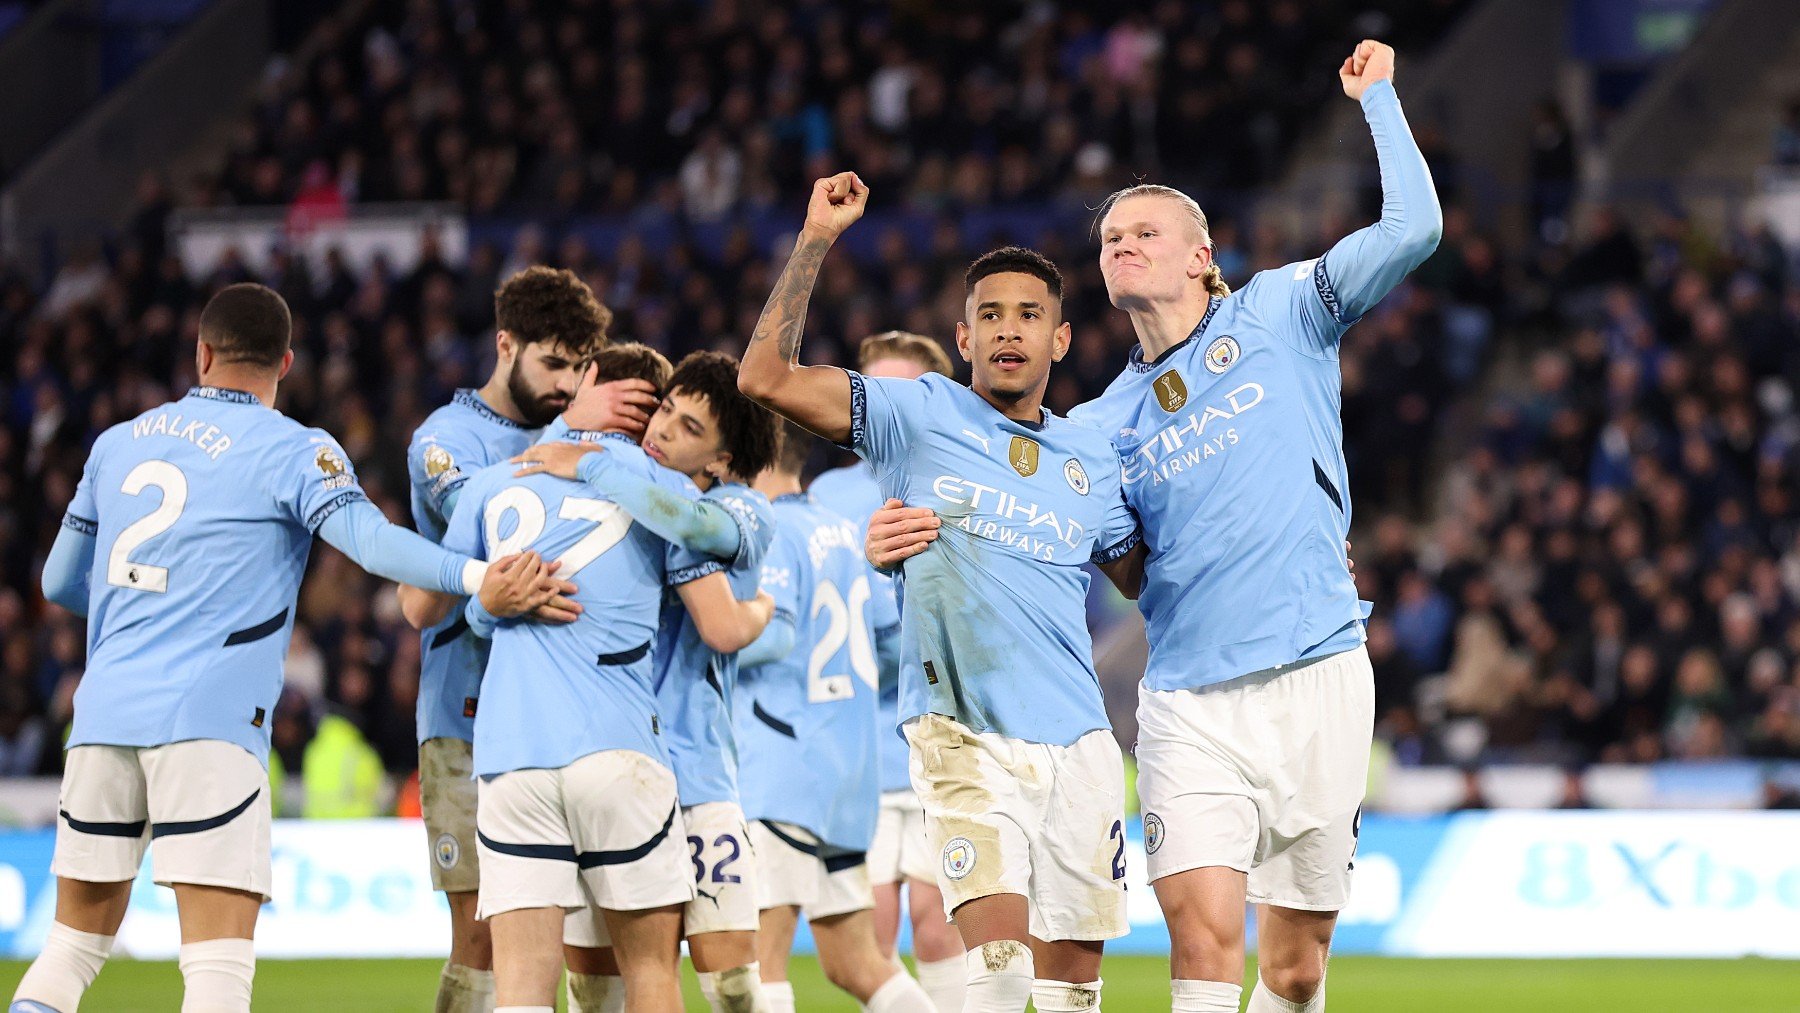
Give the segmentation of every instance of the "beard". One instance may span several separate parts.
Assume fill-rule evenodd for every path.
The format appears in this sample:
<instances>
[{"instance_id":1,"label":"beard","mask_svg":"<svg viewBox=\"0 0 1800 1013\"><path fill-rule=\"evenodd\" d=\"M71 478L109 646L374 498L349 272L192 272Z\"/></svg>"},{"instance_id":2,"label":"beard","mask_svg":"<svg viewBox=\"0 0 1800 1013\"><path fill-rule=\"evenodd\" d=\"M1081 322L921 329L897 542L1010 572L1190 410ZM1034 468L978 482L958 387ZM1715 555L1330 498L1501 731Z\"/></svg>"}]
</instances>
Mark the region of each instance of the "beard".
<instances>
[{"instance_id":1,"label":"beard","mask_svg":"<svg viewBox=\"0 0 1800 1013\"><path fill-rule=\"evenodd\" d=\"M568 407L568 399L556 392L540 393L532 388L521 374L521 361L515 361L507 381L510 396L529 427L538 428L549 424Z\"/></svg>"}]
</instances>

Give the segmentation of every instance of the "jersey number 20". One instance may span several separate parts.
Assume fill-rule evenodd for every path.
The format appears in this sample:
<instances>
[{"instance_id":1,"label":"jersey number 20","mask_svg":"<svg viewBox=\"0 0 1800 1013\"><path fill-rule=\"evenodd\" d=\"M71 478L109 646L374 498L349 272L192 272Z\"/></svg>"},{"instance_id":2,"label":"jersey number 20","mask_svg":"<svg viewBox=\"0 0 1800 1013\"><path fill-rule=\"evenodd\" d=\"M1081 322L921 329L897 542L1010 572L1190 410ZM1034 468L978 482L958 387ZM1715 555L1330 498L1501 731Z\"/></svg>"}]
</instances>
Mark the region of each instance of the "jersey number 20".
<instances>
[{"instance_id":1,"label":"jersey number 20","mask_svg":"<svg viewBox=\"0 0 1800 1013\"><path fill-rule=\"evenodd\" d=\"M872 689L878 686L879 674L863 609L872 595L866 576L858 576L851 585L847 601L830 581L821 580L816 586L810 612L815 620L823 610L827 615L827 629L810 654L808 668L808 699L812 704L850 698L855 692L851 674L825 674L824 669L848 641L851 671Z\"/></svg>"}]
</instances>

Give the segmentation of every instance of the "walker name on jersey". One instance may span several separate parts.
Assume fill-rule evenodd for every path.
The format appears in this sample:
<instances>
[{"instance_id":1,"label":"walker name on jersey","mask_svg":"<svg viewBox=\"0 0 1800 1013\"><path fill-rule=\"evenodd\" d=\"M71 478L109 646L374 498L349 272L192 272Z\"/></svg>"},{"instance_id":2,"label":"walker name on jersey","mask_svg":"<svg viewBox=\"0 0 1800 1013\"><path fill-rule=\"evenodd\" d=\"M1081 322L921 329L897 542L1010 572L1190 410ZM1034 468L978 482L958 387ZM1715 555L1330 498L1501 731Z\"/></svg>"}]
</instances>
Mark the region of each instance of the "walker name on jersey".
<instances>
[{"instance_id":1,"label":"walker name on jersey","mask_svg":"<svg viewBox=\"0 0 1800 1013\"><path fill-rule=\"evenodd\" d=\"M1251 381L1225 393L1217 404L1210 404L1171 421L1123 457L1123 481L1131 486L1149 477L1153 486L1168 481L1181 472L1226 451L1241 441L1236 427L1225 424L1260 405L1265 399L1264 387Z\"/></svg>"},{"instance_id":2,"label":"walker name on jersey","mask_svg":"<svg viewBox=\"0 0 1800 1013\"><path fill-rule=\"evenodd\" d=\"M932 483L933 492L945 503L984 512L958 515L952 524L981 539L1006 545L1048 562L1054 562L1058 548L1079 549L1086 529L1075 520L1062 518L1054 512L1001 489L951 475L941 475Z\"/></svg>"},{"instance_id":3,"label":"walker name on jersey","mask_svg":"<svg viewBox=\"0 0 1800 1013\"><path fill-rule=\"evenodd\" d=\"M137 419L132 426L132 437L138 439L153 436L161 436L189 441L215 461L233 445L231 437L217 426L202 420L187 420L178 412L173 413L165 411Z\"/></svg>"}]
</instances>

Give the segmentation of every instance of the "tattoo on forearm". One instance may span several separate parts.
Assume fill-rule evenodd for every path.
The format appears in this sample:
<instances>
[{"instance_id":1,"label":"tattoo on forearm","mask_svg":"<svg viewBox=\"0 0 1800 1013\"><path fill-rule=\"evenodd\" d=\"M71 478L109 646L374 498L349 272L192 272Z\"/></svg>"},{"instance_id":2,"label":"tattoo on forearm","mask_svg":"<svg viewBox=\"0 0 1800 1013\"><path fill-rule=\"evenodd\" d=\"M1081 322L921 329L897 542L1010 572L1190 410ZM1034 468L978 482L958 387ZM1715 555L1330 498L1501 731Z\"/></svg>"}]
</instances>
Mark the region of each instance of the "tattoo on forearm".
<instances>
[{"instance_id":1,"label":"tattoo on forearm","mask_svg":"<svg viewBox=\"0 0 1800 1013\"><path fill-rule=\"evenodd\" d=\"M803 333L808 303L830 243L825 240L803 236L784 268L766 304L751 341L751 349L773 337L776 341L779 354L789 362L795 361Z\"/></svg>"}]
</instances>

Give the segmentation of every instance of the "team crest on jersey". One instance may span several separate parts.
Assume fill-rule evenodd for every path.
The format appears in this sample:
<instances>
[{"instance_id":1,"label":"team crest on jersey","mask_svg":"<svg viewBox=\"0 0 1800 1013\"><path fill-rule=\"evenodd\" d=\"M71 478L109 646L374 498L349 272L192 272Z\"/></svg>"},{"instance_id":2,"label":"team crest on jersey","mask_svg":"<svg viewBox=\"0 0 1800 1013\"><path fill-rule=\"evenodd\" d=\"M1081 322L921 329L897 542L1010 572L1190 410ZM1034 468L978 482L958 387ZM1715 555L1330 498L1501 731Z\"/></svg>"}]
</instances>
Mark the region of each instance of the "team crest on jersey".
<instances>
[{"instance_id":1,"label":"team crest on jersey","mask_svg":"<svg viewBox=\"0 0 1800 1013\"><path fill-rule=\"evenodd\" d=\"M324 485L326 489L337 489L346 487L351 484L352 479L348 472L348 466L342 457L330 446L320 446L315 456L315 465L324 477Z\"/></svg>"},{"instance_id":2,"label":"team crest on jersey","mask_svg":"<svg viewBox=\"0 0 1800 1013\"><path fill-rule=\"evenodd\" d=\"M424 469L428 478L436 478L450 471L456 466L451 454L440 445L433 444L427 447L423 456Z\"/></svg>"},{"instance_id":3,"label":"team crest on jersey","mask_svg":"<svg viewBox=\"0 0 1800 1013\"><path fill-rule=\"evenodd\" d=\"M1179 411L1188 402L1189 392L1184 380L1177 370L1172 369L1153 380L1153 388L1160 406L1167 412L1173 413Z\"/></svg>"},{"instance_id":4,"label":"team crest on jersey","mask_svg":"<svg viewBox=\"0 0 1800 1013\"><path fill-rule=\"evenodd\" d=\"M1144 817L1145 839L1145 846L1147 854L1155 854L1165 839L1165 827L1160 817L1154 813L1147 813Z\"/></svg>"},{"instance_id":5,"label":"team crest on jersey","mask_svg":"<svg viewBox=\"0 0 1800 1013\"><path fill-rule=\"evenodd\" d=\"M460 859L460 844L454 836L448 833L443 833L437 839L434 846L434 857L439 867L445 870L449 870L456 867Z\"/></svg>"},{"instance_id":6,"label":"team crest on jersey","mask_svg":"<svg viewBox=\"0 0 1800 1013\"><path fill-rule=\"evenodd\" d=\"M1208 348L1204 356L1205 367L1215 375L1225 373L1241 356L1241 349L1235 338L1225 335L1214 341Z\"/></svg>"},{"instance_id":7,"label":"team crest on jersey","mask_svg":"<svg viewBox=\"0 0 1800 1013\"><path fill-rule=\"evenodd\" d=\"M1021 477L1029 477L1035 474L1039 466L1040 447L1038 443L1027 437L1014 435L1009 448L1009 462Z\"/></svg>"},{"instance_id":8,"label":"team crest on jersey","mask_svg":"<svg viewBox=\"0 0 1800 1013\"><path fill-rule=\"evenodd\" d=\"M1089 491L1089 480L1079 460L1071 457L1066 463L1064 469L1065 477L1072 489L1079 494L1085 496Z\"/></svg>"},{"instance_id":9,"label":"team crest on jersey","mask_svg":"<svg viewBox=\"0 0 1800 1013\"><path fill-rule=\"evenodd\" d=\"M946 843L943 853L943 870L946 876L953 880L960 880L966 877L976 865L976 851L971 841L963 837L955 837Z\"/></svg>"}]
</instances>

